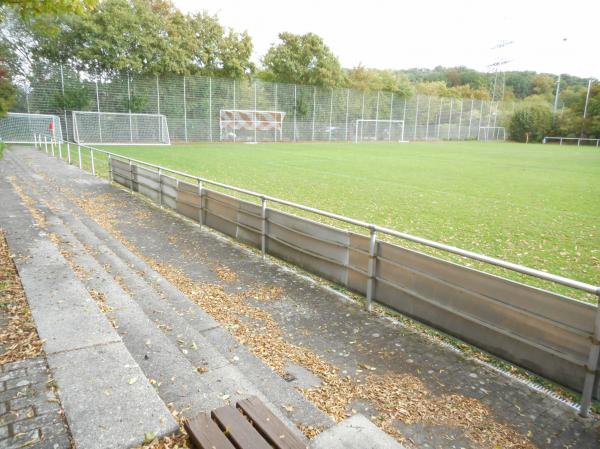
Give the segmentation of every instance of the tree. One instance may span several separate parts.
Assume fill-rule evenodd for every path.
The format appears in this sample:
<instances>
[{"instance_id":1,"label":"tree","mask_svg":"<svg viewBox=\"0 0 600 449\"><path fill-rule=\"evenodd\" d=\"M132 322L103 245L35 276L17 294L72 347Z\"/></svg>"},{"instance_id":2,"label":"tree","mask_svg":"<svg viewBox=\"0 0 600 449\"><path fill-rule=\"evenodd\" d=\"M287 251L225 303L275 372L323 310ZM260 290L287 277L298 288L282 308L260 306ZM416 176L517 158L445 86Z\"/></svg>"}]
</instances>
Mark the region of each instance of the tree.
<instances>
[{"instance_id":1,"label":"tree","mask_svg":"<svg viewBox=\"0 0 600 449\"><path fill-rule=\"evenodd\" d=\"M541 141L543 137L547 135L548 131L552 128L552 114L549 107L540 105L532 106L516 111L511 117L509 125L509 132L511 140L520 142L531 141Z\"/></svg>"},{"instance_id":2,"label":"tree","mask_svg":"<svg viewBox=\"0 0 600 449\"><path fill-rule=\"evenodd\" d=\"M312 33L300 35L285 32L279 34L280 43L272 45L262 60L264 71L260 76L266 80L289 83L306 84L328 87L334 87L342 85L344 77L339 60L325 44L322 38Z\"/></svg>"},{"instance_id":3,"label":"tree","mask_svg":"<svg viewBox=\"0 0 600 449\"><path fill-rule=\"evenodd\" d=\"M363 90L377 90L393 92L403 98L411 96L414 91L407 76L403 74L389 70L368 69L361 65L358 66L348 71L346 77L346 86L354 89Z\"/></svg>"},{"instance_id":4,"label":"tree","mask_svg":"<svg viewBox=\"0 0 600 449\"><path fill-rule=\"evenodd\" d=\"M252 50L252 41L247 33L237 33L221 26L216 16L212 16L205 13L186 15L177 9L170 0L105 0L99 3L93 14L44 15L23 22L28 34L28 39L20 39L19 51L32 59L68 65L76 70L108 77L118 73L139 74L210 74L239 77L253 72L254 66L250 61ZM10 33L13 40L17 33ZM59 29L60 33L53 31Z\"/></svg>"},{"instance_id":5,"label":"tree","mask_svg":"<svg viewBox=\"0 0 600 449\"><path fill-rule=\"evenodd\" d=\"M53 15L72 14L83 14L93 9L99 0L8 0L0 0L0 6L2 9L9 8L13 9L19 15L24 18L39 16L45 14ZM0 19L3 13L0 10Z\"/></svg>"}]
</instances>

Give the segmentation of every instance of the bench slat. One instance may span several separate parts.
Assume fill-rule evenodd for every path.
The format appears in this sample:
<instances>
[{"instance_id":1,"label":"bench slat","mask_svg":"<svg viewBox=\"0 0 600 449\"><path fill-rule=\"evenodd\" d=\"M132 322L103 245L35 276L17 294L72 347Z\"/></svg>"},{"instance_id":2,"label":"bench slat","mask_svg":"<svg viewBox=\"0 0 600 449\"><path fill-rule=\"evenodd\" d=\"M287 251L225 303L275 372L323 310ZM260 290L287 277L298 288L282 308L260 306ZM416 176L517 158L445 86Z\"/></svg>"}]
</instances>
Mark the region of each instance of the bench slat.
<instances>
[{"instance_id":1,"label":"bench slat","mask_svg":"<svg viewBox=\"0 0 600 449\"><path fill-rule=\"evenodd\" d=\"M184 423L184 427L190 438L194 446L198 449L235 449L231 442L226 437L216 423L212 421L208 413L201 413L193 418L188 420Z\"/></svg>"},{"instance_id":2,"label":"bench slat","mask_svg":"<svg viewBox=\"0 0 600 449\"><path fill-rule=\"evenodd\" d=\"M225 406L212 411L212 417L219 425L224 432L233 443L237 449L273 449L250 424L244 416L231 406Z\"/></svg>"},{"instance_id":3,"label":"bench slat","mask_svg":"<svg viewBox=\"0 0 600 449\"><path fill-rule=\"evenodd\" d=\"M307 445L291 432L289 428L278 418L256 397L251 397L237 403L237 405L246 415L253 422L254 426L263 437L277 449L307 449Z\"/></svg>"}]
</instances>

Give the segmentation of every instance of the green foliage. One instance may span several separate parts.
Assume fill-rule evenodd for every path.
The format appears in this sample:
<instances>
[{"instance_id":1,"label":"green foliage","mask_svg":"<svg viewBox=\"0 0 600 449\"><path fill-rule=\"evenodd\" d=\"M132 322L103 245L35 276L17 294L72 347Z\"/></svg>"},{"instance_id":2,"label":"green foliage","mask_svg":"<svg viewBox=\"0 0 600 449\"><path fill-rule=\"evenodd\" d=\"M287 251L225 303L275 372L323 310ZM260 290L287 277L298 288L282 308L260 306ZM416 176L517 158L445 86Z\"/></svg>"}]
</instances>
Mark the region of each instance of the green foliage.
<instances>
[{"instance_id":1,"label":"green foliage","mask_svg":"<svg viewBox=\"0 0 600 449\"><path fill-rule=\"evenodd\" d=\"M16 98L16 90L13 84L11 75L8 67L7 58L9 58L9 54L5 46L0 45L0 118L6 115L11 107L14 103Z\"/></svg>"},{"instance_id":2,"label":"green foliage","mask_svg":"<svg viewBox=\"0 0 600 449\"><path fill-rule=\"evenodd\" d=\"M79 86L75 87L65 87L63 96L62 91L56 91L52 98L51 105L52 108L62 112L64 111L83 110L87 110L91 96L86 86Z\"/></svg>"},{"instance_id":3,"label":"green foliage","mask_svg":"<svg viewBox=\"0 0 600 449\"><path fill-rule=\"evenodd\" d=\"M342 86L344 77L339 60L325 44L322 38L312 33L300 35L285 32L279 34L279 43L272 46L262 60L265 71L260 76L269 81L273 81L331 87Z\"/></svg>"},{"instance_id":4,"label":"green foliage","mask_svg":"<svg viewBox=\"0 0 600 449\"><path fill-rule=\"evenodd\" d=\"M411 84L407 76L403 74L389 70L368 69L361 65L358 66L347 72L346 81L347 87L364 91L369 90L377 90L393 92L403 98L409 97L414 93L414 89Z\"/></svg>"},{"instance_id":5,"label":"green foliage","mask_svg":"<svg viewBox=\"0 0 600 449\"><path fill-rule=\"evenodd\" d=\"M97 0L10 0L0 0L0 7L7 7L16 11L21 17L26 18L47 14L50 15L75 14L81 15L86 13L93 9L99 1Z\"/></svg>"},{"instance_id":6,"label":"green foliage","mask_svg":"<svg viewBox=\"0 0 600 449\"><path fill-rule=\"evenodd\" d=\"M185 15L174 6L170 0L105 0L99 3L93 14L42 15L24 24L29 34L28 39L23 42L21 53L29 55L33 59L71 65L74 69L109 77L117 73L142 74L210 74L239 77L252 73L254 66L250 61L252 50L252 41L247 33L237 33L220 25L216 16L204 13Z\"/></svg>"},{"instance_id":7,"label":"green foliage","mask_svg":"<svg viewBox=\"0 0 600 449\"><path fill-rule=\"evenodd\" d=\"M490 96L488 90L484 88L479 88L475 89L468 85L462 85L451 87L449 87L445 81L431 81L427 82L420 82L415 87L416 92L420 94L444 97L461 98L469 98L485 100L489 100Z\"/></svg>"},{"instance_id":8,"label":"green foliage","mask_svg":"<svg viewBox=\"0 0 600 449\"><path fill-rule=\"evenodd\" d=\"M528 140L532 142L540 142L552 127L552 112L548 107L542 106L532 106L516 111L511 117L509 125L509 135L512 140L520 142L524 142Z\"/></svg>"}]
</instances>

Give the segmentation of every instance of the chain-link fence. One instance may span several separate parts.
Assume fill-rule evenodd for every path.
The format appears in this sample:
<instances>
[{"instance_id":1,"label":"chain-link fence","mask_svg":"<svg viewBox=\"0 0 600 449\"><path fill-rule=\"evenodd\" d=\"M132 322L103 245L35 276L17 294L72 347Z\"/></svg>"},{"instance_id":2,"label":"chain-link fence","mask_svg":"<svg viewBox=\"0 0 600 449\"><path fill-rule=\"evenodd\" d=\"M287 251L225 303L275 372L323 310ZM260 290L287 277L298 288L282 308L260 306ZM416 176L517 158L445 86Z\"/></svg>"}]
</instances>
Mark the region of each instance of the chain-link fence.
<instances>
[{"instance_id":1,"label":"chain-link fence","mask_svg":"<svg viewBox=\"0 0 600 449\"><path fill-rule=\"evenodd\" d=\"M398 121L404 121L404 140L454 140L477 139L483 127L504 126L507 113L504 103L467 99L445 98L420 95L404 98L395 93L382 91L361 91L344 88L325 88L313 86L263 82L259 80L233 79L198 76L133 77L125 75L98 79L52 65L42 74L32 79L21 95L16 110L23 112L53 114L60 116L63 136L73 141L72 111L157 113L166 115L171 141L218 141L222 138L219 125L220 109L232 109L281 111L286 113L281 134L272 130L256 132L256 139L262 141L354 141L358 120L375 120L372 132L361 132L361 140L396 140ZM254 139L254 133L238 140Z\"/></svg>"}]
</instances>

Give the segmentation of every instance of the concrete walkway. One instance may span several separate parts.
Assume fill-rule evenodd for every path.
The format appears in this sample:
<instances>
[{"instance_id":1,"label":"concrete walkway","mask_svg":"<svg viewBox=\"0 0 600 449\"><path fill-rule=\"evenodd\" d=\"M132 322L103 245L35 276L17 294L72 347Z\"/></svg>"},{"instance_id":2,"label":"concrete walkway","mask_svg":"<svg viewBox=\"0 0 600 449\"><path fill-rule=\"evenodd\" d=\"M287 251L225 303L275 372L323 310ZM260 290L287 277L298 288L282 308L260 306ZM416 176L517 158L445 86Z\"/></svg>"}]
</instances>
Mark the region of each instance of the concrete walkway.
<instances>
[{"instance_id":1,"label":"concrete walkway","mask_svg":"<svg viewBox=\"0 0 600 449\"><path fill-rule=\"evenodd\" d=\"M332 423L291 387L301 388L318 407L339 419L360 411L410 447L468 448L491 447L587 448L599 446L598 421L579 419L573 409L432 341L418 331L361 311L356 305L276 264L266 263L247 250L153 206L142 199L28 148L7 150L0 181L5 186L10 175L37 202L48 207L49 231L59 236L59 249L71 253L71 263L93 273L85 288L101 293L108 303L107 318L115 320L120 336L148 377L163 375L166 380L169 365L178 362L207 372L203 389L220 382L226 372L236 369L229 378L238 379L240 374L247 382L241 390L256 390L277 407L282 415L304 427L327 428ZM168 383L157 381L160 397L173 399L179 409L196 410L203 406L175 396L178 390L169 392ZM151 362L144 363L145 353L133 348L146 346L149 340L165 350L150 354ZM151 323L164 332L141 337L139 332ZM215 355L195 353L198 345L217 350ZM224 391L222 398L237 391L230 387L216 392L213 398ZM186 294L169 290L170 283ZM128 343L128 334L140 339ZM134 304L144 312L131 311ZM169 353L176 346L180 355ZM196 385L192 375L187 385ZM130 297L136 300L133 305L125 300ZM166 357L161 366L159 353ZM136 322L131 316L147 319ZM266 364L280 373L278 377Z\"/></svg>"}]
</instances>

